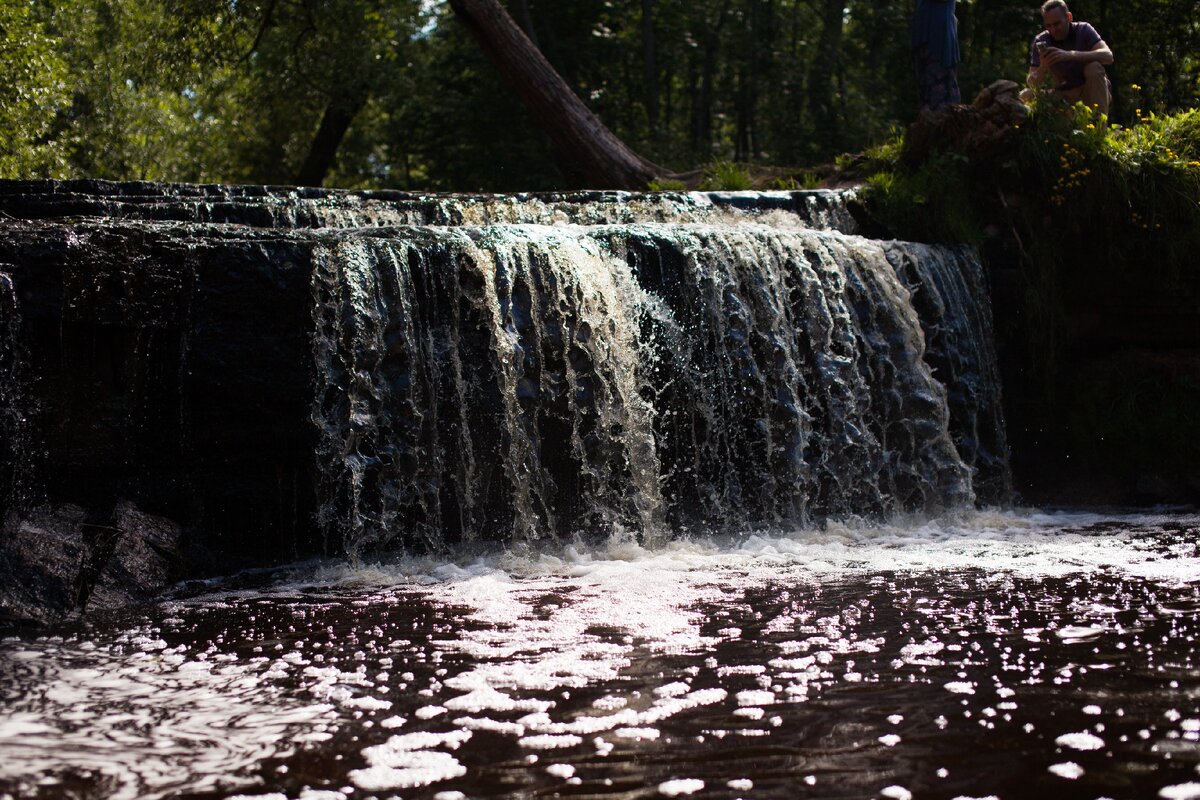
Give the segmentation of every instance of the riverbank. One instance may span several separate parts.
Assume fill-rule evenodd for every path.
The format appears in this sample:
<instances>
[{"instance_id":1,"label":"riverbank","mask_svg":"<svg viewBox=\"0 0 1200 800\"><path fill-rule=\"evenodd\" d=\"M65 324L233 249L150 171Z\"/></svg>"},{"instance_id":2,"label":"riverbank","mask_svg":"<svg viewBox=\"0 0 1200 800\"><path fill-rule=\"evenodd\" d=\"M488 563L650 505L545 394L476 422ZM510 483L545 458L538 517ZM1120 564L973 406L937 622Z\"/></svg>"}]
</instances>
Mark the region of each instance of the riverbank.
<instances>
[{"instance_id":1,"label":"riverbank","mask_svg":"<svg viewBox=\"0 0 1200 800\"><path fill-rule=\"evenodd\" d=\"M968 109L919 121L907 134L844 165L846 173L864 182L863 203L876 234L924 242L967 242L979 248L990 277L1016 488L1031 503L1101 504L1200 503L1200 190L1200 110L1169 116L1142 115L1134 127L1102 126L1086 111L1040 106L979 133L985 123Z\"/></svg>"}]
</instances>

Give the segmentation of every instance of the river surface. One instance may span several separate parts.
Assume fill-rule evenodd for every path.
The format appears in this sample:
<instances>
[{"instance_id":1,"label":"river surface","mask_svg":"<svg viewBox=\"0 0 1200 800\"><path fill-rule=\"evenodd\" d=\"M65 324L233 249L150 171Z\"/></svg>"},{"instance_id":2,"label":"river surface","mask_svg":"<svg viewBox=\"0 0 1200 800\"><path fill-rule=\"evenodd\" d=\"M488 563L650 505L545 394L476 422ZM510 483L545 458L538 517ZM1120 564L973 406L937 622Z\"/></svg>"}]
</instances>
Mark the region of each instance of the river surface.
<instances>
[{"instance_id":1,"label":"river surface","mask_svg":"<svg viewBox=\"0 0 1200 800\"><path fill-rule=\"evenodd\" d=\"M1200 516L1180 514L1102 515L1077 513L979 512L951 518L677 541L652 551L616 536L603 547L567 547L544 553L485 552L357 566L325 561L184 589L172 601L138 612L9 636L0 642L0 798L283 798L658 797L1111 798L1200 798Z\"/></svg>"}]
</instances>

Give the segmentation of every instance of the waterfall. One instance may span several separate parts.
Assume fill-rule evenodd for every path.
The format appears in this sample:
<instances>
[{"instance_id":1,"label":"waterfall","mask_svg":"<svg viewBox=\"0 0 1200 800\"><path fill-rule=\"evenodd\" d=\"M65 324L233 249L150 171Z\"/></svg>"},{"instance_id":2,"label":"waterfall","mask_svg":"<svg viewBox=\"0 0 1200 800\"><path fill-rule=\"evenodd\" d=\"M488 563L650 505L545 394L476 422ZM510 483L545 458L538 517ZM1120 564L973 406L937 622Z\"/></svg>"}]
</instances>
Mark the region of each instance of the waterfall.
<instances>
[{"instance_id":1,"label":"waterfall","mask_svg":"<svg viewBox=\"0 0 1200 800\"><path fill-rule=\"evenodd\" d=\"M891 245L887 256L910 293L926 338L925 361L934 368L935 375L948 389L948 408L956 447L964 462L973 469L973 484L979 500L1002 505L1012 500L1012 478L1009 466L1006 426L1000 400L1000 376L994 345L991 306L982 264L973 249L910 245Z\"/></svg>"},{"instance_id":2,"label":"waterfall","mask_svg":"<svg viewBox=\"0 0 1200 800\"><path fill-rule=\"evenodd\" d=\"M30 410L26 392L28 381L21 331L22 322L16 284L8 272L0 270L0 502L0 510L5 506L20 507L29 501L33 483L33 454L30 435Z\"/></svg>"},{"instance_id":3,"label":"waterfall","mask_svg":"<svg viewBox=\"0 0 1200 800\"><path fill-rule=\"evenodd\" d=\"M521 544L544 536L631 531L647 541L660 541L666 530L805 524L831 517L939 510L972 502L971 463L954 447L946 391L926 363L922 323L892 261L926 259L920 248L798 228L639 223L619 226L558 227L519 225L397 228L327 237L318 248L314 276L314 352L318 385L312 416L321 433L322 527L355 551L407 541L430 547L480 534Z\"/></svg>"},{"instance_id":4,"label":"waterfall","mask_svg":"<svg viewBox=\"0 0 1200 800\"><path fill-rule=\"evenodd\" d=\"M353 235L321 245L315 256L314 352L318 385L312 415L319 430L323 504L318 516L327 535L339 533L352 550L409 536L427 546L489 532L523 545L546 535L625 525L651 539L661 535L662 500L647 371L652 361L640 329L658 310L641 291L628 266L594 240L550 227L500 226L488 228L400 229L383 236Z\"/></svg>"},{"instance_id":5,"label":"waterfall","mask_svg":"<svg viewBox=\"0 0 1200 800\"><path fill-rule=\"evenodd\" d=\"M116 493L211 532L220 549L252 555L313 552L322 533L326 550L365 554L399 548L431 550L478 538L534 548L542 541L627 535L651 545L690 532L772 529L1006 501L1011 490L987 288L973 249L870 240L855 233L852 192L578 193L525 195L430 195L286 188L30 181L0 183L0 213L9 214L0 241L0 369L6 464L18 463L30 449L26 408L45 408L48 494L90 507ZM29 360L20 357L20 327L32 336ZM177 335L187 358L165 354ZM153 421L129 439L130 419ZM28 300L19 318L14 283Z\"/></svg>"}]
</instances>

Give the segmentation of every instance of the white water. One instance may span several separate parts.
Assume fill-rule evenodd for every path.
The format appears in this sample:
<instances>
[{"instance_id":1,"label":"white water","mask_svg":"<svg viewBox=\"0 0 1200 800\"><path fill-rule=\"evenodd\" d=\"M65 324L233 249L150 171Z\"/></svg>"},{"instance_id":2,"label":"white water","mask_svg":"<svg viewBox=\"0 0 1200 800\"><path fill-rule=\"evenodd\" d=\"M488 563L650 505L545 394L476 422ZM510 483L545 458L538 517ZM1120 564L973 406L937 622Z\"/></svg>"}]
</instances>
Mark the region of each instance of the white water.
<instances>
[{"instance_id":1,"label":"white water","mask_svg":"<svg viewBox=\"0 0 1200 800\"><path fill-rule=\"evenodd\" d=\"M987 305L974 253L895 243L886 245L836 233L746 223L736 226L696 225L419 227L331 235L316 247L313 283L315 391L312 419L319 433L320 522L331 544L356 554L411 546L437 547L477 537L517 544L627 527L644 542L664 541L669 529L739 530L759 524L789 525L859 514L884 517L903 510L930 512L971 504L976 471L991 497L1003 497L1006 455ZM945 373L932 374L923 327L929 330ZM932 316L921 320L913 299L918 290Z\"/></svg>"},{"instance_id":2,"label":"white water","mask_svg":"<svg viewBox=\"0 0 1200 800\"><path fill-rule=\"evenodd\" d=\"M53 797L55 781L85 779L111 797L163 797L224 787L305 796L289 774L319 754L325 781L309 790L430 795L442 790L491 795L489 769L516 770L525 781L598 785L634 751L663 796L744 780L777 797L780 779L727 772L715 783L702 748L735 748L796 735L793 721L806 705L863 686L925 686L920 703L876 716L870 698L852 714L881 717L865 739L903 759L910 742L974 730L985 736L1041 737L1061 755L1041 770L1066 780L1082 780L1103 768L1086 759L1142 745L1152 762L1173 742L1176 768L1200 759L1200 709L1195 698L1161 678L1162 726L1140 721L1138 703L1117 689L1086 689L1090 682L1174 662L1175 686L1187 674L1196 686L1195 609L1200 606L1200 517L1174 514L1125 516L984 511L931 520L673 541L653 550L619 534L597 549L571 545L533 555L499 550L451 561L410 557L358 568L336 563L302 566L271 586L217 592L167 605L145 622L79 637L46 636L0 642L0 656L9 669L0 714L0 788ZM1028 694L1047 684L1066 702L1072 682L1080 685L1074 713L1054 722ZM1176 632L1171 643L1138 633L1151 621ZM660 756L693 750L698 756L657 766ZM1031 715L1034 732L1020 733L1021 715Z\"/></svg>"}]
</instances>

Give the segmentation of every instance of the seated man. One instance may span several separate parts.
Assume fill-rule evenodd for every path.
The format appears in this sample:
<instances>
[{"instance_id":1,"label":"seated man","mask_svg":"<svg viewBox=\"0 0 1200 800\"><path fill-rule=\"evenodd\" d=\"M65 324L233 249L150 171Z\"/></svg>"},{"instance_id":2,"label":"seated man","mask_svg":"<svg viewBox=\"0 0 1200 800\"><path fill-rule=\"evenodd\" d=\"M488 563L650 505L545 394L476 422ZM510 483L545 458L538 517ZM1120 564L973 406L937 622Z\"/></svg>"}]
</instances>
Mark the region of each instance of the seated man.
<instances>
[{"instance_id":1,"label":"seated man","mask_svg":"<svg viewBox=\"0 0 1200 800\"><path fill-rule=\"evenodd\" d=\"M1111 99L1110 87L1103 65L1112 64L1114 60L1112 52L1096 30L1087 22L1075 22L1065 0L1048 0L1041 7L1045 29L1034 38L1030 54L1030 68L1027 81L1032 89L1022 93L1022 100L1030 101L1034 91L1040 89L1071 104L1081 101L1107 116Z\"/></svg>"}]
</instances>

